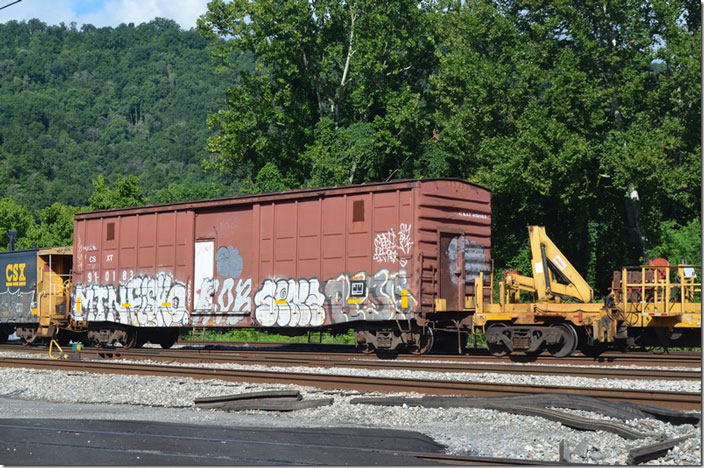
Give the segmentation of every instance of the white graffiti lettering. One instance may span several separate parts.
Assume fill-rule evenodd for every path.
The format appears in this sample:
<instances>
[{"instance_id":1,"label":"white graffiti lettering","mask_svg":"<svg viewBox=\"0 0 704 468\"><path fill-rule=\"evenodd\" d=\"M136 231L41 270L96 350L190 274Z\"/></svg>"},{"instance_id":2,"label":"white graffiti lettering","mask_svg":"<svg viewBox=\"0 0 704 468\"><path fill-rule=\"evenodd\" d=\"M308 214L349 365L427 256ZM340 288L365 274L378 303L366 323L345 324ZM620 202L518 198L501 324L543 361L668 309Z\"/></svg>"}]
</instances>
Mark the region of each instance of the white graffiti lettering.
<instances>
[{"instance_id":1,"label":"white graffiti lettering","mask_svg":"<svg viewBox=\"0 0 704 468\"><path fill-rule=\"evenodd\" d=\"M0 293L0 310L7 314L13 321L26 320L32 320L31 309L36 307L35 296L35 291L20 291L19 288L12 292L8 287L8 289ZM4 319L8 318L6 315Z\"/></svg>"},{"instance_id":2,"label":"white graffiti lettering","mask_svg":"<svg viewBox=\"0 0 704 468\"><path fill-rule=\"evenodd\" d=\"M109 321L127 325L164 327L171 326L184 326L188 324L189 316L186 307L186 288L182 282L174 280L171 274L160 273L155 277L139 275L119 285L117 289L112 284L106 285L76 283L72 310L73 320L88 321Z\"/></svg>"},{"instance_id":3,"label":"white graffiti lettering","mask_svg":"<svg viewBox=\"0 0 704 468\"><path fill-rule=\"evenodd\" d=\"M267 279L254 297L255 311L255 319L262 326L280 326L284 327L309 326L317 327L325 324L324 296L320 291L320 284L318 279L291 279L282 278L278 279Z\"/></svg>"},{"instance_id":4,"label":"white graffiti lettering","mask_svg":"<svg viewBox=\"0 0 704 468\"><path fill-rule=\"evenodd\" d=\"M251 278L238 278L236 284L234 278L229 277L221 281L216 278L205 278L202 283L200 289L196 291L197 296L195 311L198 317L194 319L194 325L222 326L235 325L240 322L251 313ZM213 298L218 298L214 303Z\"/></svg>"},{"instance_id":5,"label":"white graffiti lettering","mask_svg":"<svg viewBox=\"0 0 704 468\"><path fill-rule=\"evenodd\" d=\"M414 296L410 293L407 273L403 269L396 272L391 272L385 268L378 271L371 277L363 271L351 276L344 273L333 279L327 281L324 288L326 300L326 310L331 319L331 323L361 320L385 320L410 318L413 309L417 302Z\"/></svg>"},{"instance_id":6,"label":"white graffiti lettering","mask_svg":"<svg viewBox=\"0 0 704 468\"><path fill-rule=\"evenodd\" d=\"M375 251L373 258L375 261L385 263L399 263L401 267L405 267L407 263L408 259L399 255L399 252L407 257L410 254L413 243L411 240L411 224L400 223L398 235L392 228L385 232L377 234L374 241Z\"/></svg>"}]
</instances>

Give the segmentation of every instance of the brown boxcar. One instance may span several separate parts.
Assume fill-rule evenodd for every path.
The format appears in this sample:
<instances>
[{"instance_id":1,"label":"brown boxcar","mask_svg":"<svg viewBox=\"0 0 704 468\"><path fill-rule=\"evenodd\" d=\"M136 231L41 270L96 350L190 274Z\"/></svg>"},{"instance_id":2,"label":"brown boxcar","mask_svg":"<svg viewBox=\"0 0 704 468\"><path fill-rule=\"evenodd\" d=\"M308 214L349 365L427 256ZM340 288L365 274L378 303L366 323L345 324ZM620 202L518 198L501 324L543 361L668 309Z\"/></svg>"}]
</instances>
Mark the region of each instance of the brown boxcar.
<instances>
[{"instance_id":1,"label":"brown boxcar","mask_svg":"<svg viewBox=\"0 0 704 468\"><path fill-rule=\"evenodd\" d=\"M303 190L90 212L74 216L74 296L72 302L73 319L93 330L95 341L109 341L110 326L123 330L113 341L129 341L130 330L169 327L267 327L292 331L323 327L343 329L385 324L417 326L438 325L445 317L458 323L468 315L466 297L472 295L474 277L490 271L490 192L486 188L455 179L423 179Z\"/></svg>"}]
</instances>

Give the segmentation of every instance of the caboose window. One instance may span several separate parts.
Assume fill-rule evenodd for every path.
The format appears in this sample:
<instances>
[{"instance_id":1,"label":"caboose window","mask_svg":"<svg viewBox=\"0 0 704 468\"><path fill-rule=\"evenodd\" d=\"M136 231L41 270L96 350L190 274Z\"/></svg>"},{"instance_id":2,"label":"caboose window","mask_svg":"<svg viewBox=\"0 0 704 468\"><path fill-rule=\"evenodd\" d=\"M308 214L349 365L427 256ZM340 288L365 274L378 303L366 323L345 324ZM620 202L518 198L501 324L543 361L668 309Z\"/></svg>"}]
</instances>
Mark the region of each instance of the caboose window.
<instances>
[{"instance_id":1,"label":"caboose window","mask_svg":"<svg viewBox=\"0 0 704 468\"><path fill-rule=\"evenodd\" d=\"M106 240L110 241L115 239L115 223L112 222L107 224L107 235Z\"/></svg>"},{"instance_id":2,"label":"caboose window","mask_svg":"<svg viewBox=\"0 0 704 468\"><path fill-rule=\"evenodd\" d=\"M364 202L363 200L353 201L353 222L364 221Z\"/></svg>"}]
</instances>

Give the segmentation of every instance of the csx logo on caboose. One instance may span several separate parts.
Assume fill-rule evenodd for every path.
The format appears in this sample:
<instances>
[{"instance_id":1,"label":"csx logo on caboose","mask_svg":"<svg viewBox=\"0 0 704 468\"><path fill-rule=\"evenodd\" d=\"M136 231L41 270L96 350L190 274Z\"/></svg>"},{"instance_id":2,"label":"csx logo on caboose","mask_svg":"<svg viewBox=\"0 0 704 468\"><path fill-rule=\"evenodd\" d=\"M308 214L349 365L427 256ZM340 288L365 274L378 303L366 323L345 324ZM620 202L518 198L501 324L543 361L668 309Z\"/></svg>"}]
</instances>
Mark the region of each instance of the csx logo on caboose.
<instances>
[{"instance_id":1,"label":"csx logo on caboose","mask_svg":"<svg viewBox=\"0 0 704 468\"><path fill-rule=\"evenodd\" d=\"M11 263L7 265L5 270L6 276L6 287L17 286L26 286L26 278L25 273L26 263Z\"/></svg>"}]
</instances>

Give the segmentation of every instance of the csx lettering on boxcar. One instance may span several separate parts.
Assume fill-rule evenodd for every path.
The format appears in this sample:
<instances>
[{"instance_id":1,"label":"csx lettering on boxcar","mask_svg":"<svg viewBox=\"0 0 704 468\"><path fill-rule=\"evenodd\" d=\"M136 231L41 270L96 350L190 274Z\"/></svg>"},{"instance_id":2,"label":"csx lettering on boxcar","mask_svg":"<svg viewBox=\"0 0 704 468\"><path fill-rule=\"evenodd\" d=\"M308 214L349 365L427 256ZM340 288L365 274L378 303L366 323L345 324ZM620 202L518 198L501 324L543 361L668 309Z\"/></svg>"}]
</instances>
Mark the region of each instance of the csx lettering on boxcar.
<instances>
[{"instance_id":1,"label":"csx lettering on boxcar","mask_svg":"<svg viewBox=\"0 0 704 468\"><path fill-rule=\"evenodd\" d=\"M12 263L7 265L5 269L6 275L6 286L26 286L26 279L24 271L26 267L26 263Z\"/></svg>"}]
</instances>

